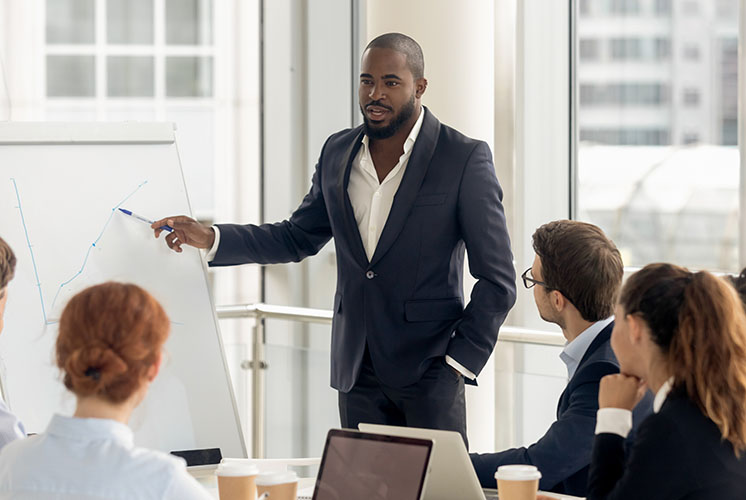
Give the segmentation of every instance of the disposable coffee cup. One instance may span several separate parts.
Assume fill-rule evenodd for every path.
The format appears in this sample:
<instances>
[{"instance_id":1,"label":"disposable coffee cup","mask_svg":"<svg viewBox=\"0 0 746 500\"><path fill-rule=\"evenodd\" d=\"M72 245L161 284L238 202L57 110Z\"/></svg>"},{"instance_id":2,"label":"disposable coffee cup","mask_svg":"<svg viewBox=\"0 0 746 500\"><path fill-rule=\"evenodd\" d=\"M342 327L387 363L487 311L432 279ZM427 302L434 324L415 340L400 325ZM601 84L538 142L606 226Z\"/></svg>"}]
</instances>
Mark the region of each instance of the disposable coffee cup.
<instances>
[{"instance_id":1,"label":"disposable coffee cup","mask_svg":"<svg viewBox=\"0 0 746 500\"><path fill-rule=\"evenodd\" d=\"M263 474L257 477L256 481L258 497L265 493L269 493L269 500L296 500L297 496L298 478L296 473L292 471L287 471L268 474Z\"/></svg>"},{"instance_id":2,"label":"disposable coffee cup","mask_svg":"<svg viewBox=\"0 0 746 500\"><path fill-rule=\"evenodd\" d=\"M216 469L219 496L220 500L255 500L257 495L256 484L256 478L258 474L258 468L254 465L232 461L221 462Z\"/></svg>"},{"instance_id":3,"label":"disposable coffee cup","mask_svg":"<svg viewBox=\"0 0 746 500\"><path fill-rule=\"evenodd\" d=\"M505 465L498 468L495 474L497 481L498 493L500 500L535 500L537 495L539 481L541 474L535 466L525 465Z\"/></svg>"}]
</instances>

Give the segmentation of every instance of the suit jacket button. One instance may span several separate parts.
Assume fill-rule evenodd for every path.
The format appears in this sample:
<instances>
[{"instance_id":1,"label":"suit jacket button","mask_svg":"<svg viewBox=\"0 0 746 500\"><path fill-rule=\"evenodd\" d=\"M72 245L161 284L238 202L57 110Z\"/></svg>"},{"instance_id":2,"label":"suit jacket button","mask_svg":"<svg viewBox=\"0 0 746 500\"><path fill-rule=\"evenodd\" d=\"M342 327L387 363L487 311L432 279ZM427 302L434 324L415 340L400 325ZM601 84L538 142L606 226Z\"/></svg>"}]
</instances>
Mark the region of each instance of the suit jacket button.
<instances>
[{"instance_id":1,"label":"suit jacket button","mask_svg":"<svg viewBox=\"0 0 746 500\"><path fill-rule=\"evenodd\" d=\"M366 278L371 279L373 279L375 277L375 273L371 270L370 270L366 272Z\"/></svg>"}]
</instances>

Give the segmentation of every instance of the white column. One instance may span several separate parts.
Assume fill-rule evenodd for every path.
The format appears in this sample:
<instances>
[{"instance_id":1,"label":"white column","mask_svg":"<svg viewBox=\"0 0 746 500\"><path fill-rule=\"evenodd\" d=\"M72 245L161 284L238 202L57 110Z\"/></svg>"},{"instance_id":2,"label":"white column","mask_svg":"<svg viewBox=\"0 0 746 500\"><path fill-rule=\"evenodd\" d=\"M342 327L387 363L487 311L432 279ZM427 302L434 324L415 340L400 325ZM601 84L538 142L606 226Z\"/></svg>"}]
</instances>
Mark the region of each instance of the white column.
<instances>
[{"instance_id":1,"label":"white column","mask_svg":"<svg viewBox=\"0 0 746 500\"><path fill-rule=\"evenodd\" d=\"M494 120L494 3L481 0L463 0L456 2L449 0L375 0L367 2L366 23L368 41L381 34L389 32L400 32L412 37L422 46L425 58L425 75L430 83L422 101L440 120L469 136L481 139L493 146Z\"/></svg>"},{"instance_id":2,"label":"white column","mask_svg":"<svg viewBox=\"0 0 746 500\"><path fill-rule=\"evenodd\" d=\"M422 101L441 122L453 127L465 134L486 141L493 149L495 125L495 35L494 31L495 9L493 2L481 0L407 0L375 0L367 2L365 15L368 41L381 34L389 32L400 32L412 37L422 46L425 60L425 75L429 83ZM467 387L467 427L471 451L494 451L495 437L495 386L494 363L491 359L479 377L479 388ZM473 284L466 268L465 293L467 297Z\"/></svg>"}]
</instances>

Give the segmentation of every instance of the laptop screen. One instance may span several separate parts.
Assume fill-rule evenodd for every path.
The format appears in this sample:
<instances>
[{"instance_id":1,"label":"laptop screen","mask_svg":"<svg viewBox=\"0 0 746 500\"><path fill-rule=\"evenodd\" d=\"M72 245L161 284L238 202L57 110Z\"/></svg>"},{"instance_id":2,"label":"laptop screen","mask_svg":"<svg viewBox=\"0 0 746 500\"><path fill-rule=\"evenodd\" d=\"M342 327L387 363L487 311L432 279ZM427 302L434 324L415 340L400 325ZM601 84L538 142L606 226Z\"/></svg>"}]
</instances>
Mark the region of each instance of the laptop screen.
<instances>
[{"instance_id":1,"label":"laptop screen","mask_svg":"<svg viewBox=\"0 0 746 500\"><path fill-rule=\"evenodd\" d=\"M355 431L337 430L330 430L328 434L314 492L313 500L365 499L374 500L420 500L433 442L428 440L370 434Z\"/></svg>"}]
</instances>

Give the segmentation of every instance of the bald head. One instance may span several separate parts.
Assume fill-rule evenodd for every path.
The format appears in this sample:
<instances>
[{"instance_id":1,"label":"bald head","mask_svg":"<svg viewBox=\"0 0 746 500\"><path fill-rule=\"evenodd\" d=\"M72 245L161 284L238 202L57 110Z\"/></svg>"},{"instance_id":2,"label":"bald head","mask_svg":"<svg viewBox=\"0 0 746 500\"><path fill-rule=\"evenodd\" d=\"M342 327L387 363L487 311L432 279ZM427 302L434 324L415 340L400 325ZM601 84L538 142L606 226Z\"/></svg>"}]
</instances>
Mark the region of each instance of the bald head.
<instances>
[{"instance_id":1,"label":"bald head","mask_svg":"<svg viewBox=\"0 0 746 500\"><path fill-rule=\"evenodd\" d=\"M399 33L388 33L379 36L374 39L367 45L366 50L376 48L393 50L406 56L407 65L415 80L420 79L424 77L424 58L422 50L419 44L413 39L406 35Z\"/></svg>"}]
</instances>

